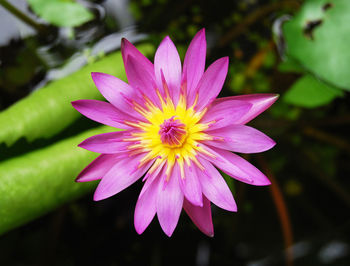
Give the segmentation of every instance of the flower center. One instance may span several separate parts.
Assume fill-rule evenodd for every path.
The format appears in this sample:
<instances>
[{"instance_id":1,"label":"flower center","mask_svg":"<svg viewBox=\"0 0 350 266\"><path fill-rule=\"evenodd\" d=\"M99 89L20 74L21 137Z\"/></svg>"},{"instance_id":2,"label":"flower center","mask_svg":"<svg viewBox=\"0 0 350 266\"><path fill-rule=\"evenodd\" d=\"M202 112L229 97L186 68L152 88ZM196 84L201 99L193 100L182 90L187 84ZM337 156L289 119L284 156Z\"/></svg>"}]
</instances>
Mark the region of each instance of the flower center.
<instances>
[{"instance_id":1,"label":"flower center","mask_svg":"<svg viewBox=\"0 0 350 266\"><path fill-rule=\"evenodd\" d=\"M174 118L176 116L174 116L169 119L164 120L163 124L160 125L160 129L158 133L159 133L161 141L163 144L171 147L180 147L183 143L185 139L187 134L186 130L186 126L179 120Z\"/></svg>"}]
</instances>

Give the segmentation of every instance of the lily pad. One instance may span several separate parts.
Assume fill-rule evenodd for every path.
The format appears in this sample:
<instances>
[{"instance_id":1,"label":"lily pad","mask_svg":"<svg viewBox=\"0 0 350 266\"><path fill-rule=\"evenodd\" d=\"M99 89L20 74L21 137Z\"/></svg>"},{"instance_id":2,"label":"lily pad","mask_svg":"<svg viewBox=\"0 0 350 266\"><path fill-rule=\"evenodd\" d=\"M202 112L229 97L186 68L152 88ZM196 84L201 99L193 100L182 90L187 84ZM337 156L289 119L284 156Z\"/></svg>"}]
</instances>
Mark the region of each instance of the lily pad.
<instances>
[{"instance_id":1,"label":"lily pad","mask_svg":"<svg viewBox=\"0 0 350 266\"><path fill-rule=\"evenodd\" d=\"M283 25L283 30L287 46L287 54L298 61L308 70L323 80L343 89L350 90L350 17L350 0L308 0L302 7L295 17Z\"/></svg>"},{"instance_id":2,"label":"lily pad","mask_svg":"<svg viewBox=\"0 0 350 266\"><path fill-rule=\"evenodd\" d=\"M40 17L46 21L56 26L61 27L73 27L81 25L93 19L94 15L86 8L80 4L74 1L60 0L28 0L28 2L35 13Z\"/></svg>"},{"instance_id":3,"label":"lily pad","mask_svg":"<svg viewBox=\"0 0 350 266\"><path fill-rule=\"evenodd\" d=\"M80 134L53 144L49 146L8 160L0 163L0 180L1 184L0 189L1 198L0 207L0 235L13 228L17 227L46 213L63 204L79 197L93 190L96 186L96 182L80 183L75 183L74 180L81 170L98 155L82 149L77 146L81 141L93 135L114 131L114 128L104 126L87 131Z\"/></svg>"},{"instance_id":4,"label":"lily pad","mask_svg":"<svg viewBox=\"0 0 350 266\"><path fill-rule=\"evenodd\" d=\"M283 96L283 100L288 103L301 107L312 108L318 107L329 103L337 97L341 96L345 93L337 88L332 87L310 75L305 75L296 82L293 85Z\"/></svg>"}]
</instances>

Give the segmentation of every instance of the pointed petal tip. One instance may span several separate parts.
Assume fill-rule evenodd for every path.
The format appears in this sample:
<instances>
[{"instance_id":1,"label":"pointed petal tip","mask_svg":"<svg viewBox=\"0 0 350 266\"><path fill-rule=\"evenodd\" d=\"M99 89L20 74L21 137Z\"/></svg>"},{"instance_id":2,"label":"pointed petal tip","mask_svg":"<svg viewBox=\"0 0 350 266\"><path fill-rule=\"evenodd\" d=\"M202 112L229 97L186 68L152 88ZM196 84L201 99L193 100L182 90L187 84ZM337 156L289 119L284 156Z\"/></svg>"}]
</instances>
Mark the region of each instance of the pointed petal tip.
<instances>
[{"instance_id":1,"label":"pointed petal tip","mask_svg":"<svg viewBox=\"0 0 350 266\"><path fill-rule=\"evenodd\" d=\"M205 28L203 28L199 30L195 36L195 37L199 36L198 37L203 39L204 37L205 39Z\"/></svg>"},{"instance_id":2,"label":"pointed petal tip","mask_svg":"<svg viewBox=\"0 0 350 266\"><path fill-rule=\"evenodd\" d=\"M103 199L99 197L101 196L97 196L96 191L95 192L93 196L93 201L99 201Z\"/></svg>"},{"instance_id":3,"label":"pointed petal tip","mask_svg":"<svg viewBox=\"0 0 350 266\"><path fill-rule=\"evenodd\" d=\"M78 175L75 179L75 182L79 183L83 182L79 180L82 178L79 176Z\"/></svg>"},{"instance_id":4,"label":"pointed petal tip","mask_svg":"<svg viewBox=\"0 0 350 266\"><path fill-rule=\"evenodd\" d=\"M274 147L276 144L276 143L272 138L271 141L271 145L270 149Z\"/></svg>"},{"instance_id":5,"label":"pointed petal tip","mask_svg":"<svg viewBox=\"0 0 350 266\"><path fill-rule=\"evenodd\" d=\"M141 235L145 230L146 228L139 226L134 223L135 230L137 233L137 234Z\"/></svg>"},{"instance_id":6,"label":"pointed petal tip","mask_svg":"<svg viewBox=\"0 0 350 266\"><path fill-rule=\"evenodd\" d=\"M270 104L270 107L280 96L280 94L272 93L263 93L259 95L263 96L262 97L262 101L264 101ZM255 94L258 96L259 94Z\"/></svg>"},{"instance_id":7,"label":"pointed petal tip","mask_svg":"<svg viewBox=\"0 0 350 266\"><path fill-rule=\"evenodd\" d=\"M214 230L213 225L210 229L203 231L205 230L199 229L207 236L213 238L214 236Z\"/></svg>"},{"instance_id":8,"label":"pointed petal tip","mask_svg":"<svg viewBox=\"0 0 350 266\"><path fill-rule=\"evenodd\" d=\"M277 102L277 100L280 96L280 94L272 94L270 100L271 98L271 102L274 103L276 100Z\"/></svg>"},{"instance_id":9,"label":"pointed petal tip","mask_svg":"<svg viewBox=\"0 0 350 266\"><path fill-rule=\"evenodd\" d=\"M253 185L258 186L267 186L271 185L271 181L265 176L265 179L264 180L260 180L259 182L256 183L255 181Z\"/></svg>"},{"instance_id":10,"label":"pointed petal tip","mask_svg":"<svg viewBox=\"0 0 350 266\"><path fill-rule=\"evenodd\" d=\"M219 64L225 65L227 64L228 66L229 61L229 57L227 56L223 57L222 57L213 62L212 65Z\"/></svg>"},{"instance_id":11,"label":"pointed petal tip","mask_svg":"<svg viewBox=\"0 0 350 266\"><path fill-rule=\"evenodd\" d=\"M229 57L227 56L224 57L220 58L216 60L213 64L220 64L222 69L223 67L227 73L229 63ZM224 76L226 77L227 74Z\"/></svg>"},{"instance_id":12,"label":"pointed petal tip","mask_svg":"<svg viewBox=\"0 0 350 266\"><path fill-rule=\"evenodd\" d=\"M203 205L203 201L198 201L200 200L196 201L195 202L192 198L191 200L186 198L191 204L197 207L201 207L202 209Z\"/></svg>"},{"instance_id":13,"label":"pointed petal tip","mask_svg":"<svg viewBox=\"0 0 350 266\"><path fill-rule=\"evenodd\" d=\"M123 37L121 40L121 49L123 53L127 47L133 46L132 43L125 38Z\"/></svg>"},{"instance_id":14,"label":"pointed petal tip","mask_svg":"<svg viewBox=\"0 0 350 266\"><path fill-rule=\"evenodd\" d=\"M172 46L176 48L175 44L173 42L170 37L171 36L166 35L168 36L165 36L164 38L159 45L158 48L158 50L160 46L161 47L165 45L168 46Z\"/></svg>"},{"instance_id":15,"label":"pointed petal tip","mask_svg":"<svg viewBox=\"0 0 350 266\"><path fill-rule=\"evenodd\" d=\"M226 63L230 62L229 61L229 57L227 56L220 58Z\"/></svg>"},{"instance_id":16,"label":"pointed petal tip","mask_svg":"<svg viewBox=\"0 0 350 266\"><path fill-rule=\"evenodd\" d=\"M91 72L91 76L94 77L94 76L102 73L99 72Z\"/></svg>"},{"instance_id":17,"label":"pointed petal tip","mask_svg":"<svg viewBox=\"0 0 350 266\"><path fill-rule=\"evenodd\" d=\"M270 138L269 141L270 142L265 145L264 149L262 149L259 151L257 151L258 153L267 151L273 148L276 144L276 142ZM254 152L248 152L251 153L256 153Z\"/></svg>"},{"instance_id":18,"label":"pointed petal tip","mask_svg":"<svg viewBox=\"0 0 350 266\"><path fill-rule=\"evenodd\" d=\"M238 209L237 208L236 202L234 200L232 201L227 201L223 204L221 205L223 206L219 206L217 205L218 207L231 212L237 212Z\"/></svg>"},{"instance_id":19,"label":"pointed petal tip","mask_svg":"<svg viewBox=\"0 0 350 266\"><path fill-rule=\"evenodd\" d=\"M83 148L84 148L84 144L86 143L87 139L84 140L78 144L77 145L78 147Z\"/></svg>"},{"instance_id":20,"label":"pointed petal tip","mask_svg":"<svg viewBox=\"0 0 350 266\"><path fill-rule=\"evenodd\" d=\"M174 226L170 224L168 224L160 223L159 218L158 216L158 220L163 231L168 237L171 237L174 232L176 228L176 225Z\"/></svg>"},{"instance_id":21,"label":"pointed petal tip","mask_svg":"<svg viewBox=\"0 0 350 266\"><path fill-rule=\"evenodd\" d=\"M210 229L205 228L201 228L197 227L202 233L211 238L215 237L214 236L214 230L212 226Z\"/></svg>"},{"instance_id":22,"label":"pointed petal tip","mask_svg":"<svg viewBox=\"0 0 350 266\"><path fill-rule=\"evenodd\" d=\"M83 103L84 100L80 99L81 100L76 100L71 102L72 107L77 110L77 111L81 113L80 110L80 106L81 108L84 104Z\"/></svg>"},{"instance_id":23,"label":"pointed petal tip","mask_svg":"<svg viewBox=\"0 0 350 266\"><path fill-rule=\"evenodd\" d=\"M98 189L96 189L94 194L93 196L93 200L96 201L100 201L110 197L112 196L108 195L107 195L98 191Z\"/></svg>"},{"instance_id":24,"label":"pointed petal tip","mask_svg":"<svg viewBox=\"0 0 350 266\"><path fill-rule=\"evenodd\" d=\"M237 212L238 211L237 206L232 206L232 209L228 211Z\"/></svg>"},{"instance_id":25,"label":"pointed petal tip","mask_svg":"<svg viewBox=\"0 0 350 266\"><path fill-rule=\"evenodd\" d=\"M78 100L72 101L71 104L75 109L79 111L79 107L84 106L87 104L85 103L92 100L80 99Z\"/></svg>"},{"instance_id":26,"label":"pointed petal tip","mask_svg":"<svg viewBox=\"0 0 350 266\"><path fill-rule=\"evenodd\" d=\"M78 100L74 101L71 101L71 105L75 108L75 106L79 104L78 102L80 101Z\"/></svg>"},{"instance_id":27,"label":"pointed petal tip","mask_svg":"<svg viewBox=\"0 0 350 266\"><path fill-rule=\"evenodd\" d=\"M169 237L171 237L173 233L175 228L174 229L170 229L166 230L163 228L164 233Z\"/></svg>"},{"instance_id":28,"label":"pointed petal tip","mask_svg":"<svg viewBox=\"0 0 350 266\"><path fill-rule=\"evenodd\" d=\"M82 183L94 181L95 180L85 180L87 179L83 177L85 176L81 174L79 174L75 179L74 181L78 183Z\"/></svg>"},{"instance_id":29,"label":"pointed petal tip","mask_svg":"<svg viewBox=\"0 0 350 266\"><path fill-rule=\"evenodd\" d=\"M83 141L77 145L77 147L90 151L92 151L91 148L89 150L89 145L88 140L85 140Z\"/></svg>"},{"instance_id":30,"label":"pointed petal tip","mask_svg":"<svg viewBox=\"0 0 350 266\"><path fill-rule=\"evenodd\" d=\"M91 72L91 76L94 82L100 77L103 77L101 76L107 75L107 74L99 72Z\"/></svg>"}]
</instances>

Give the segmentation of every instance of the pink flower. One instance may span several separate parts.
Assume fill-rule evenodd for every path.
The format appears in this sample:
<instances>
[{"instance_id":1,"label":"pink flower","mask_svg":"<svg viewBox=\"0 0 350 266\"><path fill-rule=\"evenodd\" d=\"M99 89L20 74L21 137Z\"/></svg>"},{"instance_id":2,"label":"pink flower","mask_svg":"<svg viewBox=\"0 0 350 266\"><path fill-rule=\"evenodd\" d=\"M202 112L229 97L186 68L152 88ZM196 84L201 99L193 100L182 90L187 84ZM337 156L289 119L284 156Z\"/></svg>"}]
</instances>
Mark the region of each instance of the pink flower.
<instances>
[{"instance_id":1,"label":"pink flower","mask_svg":"<svg viewBox=\"0 0 350 266\"><path fill-rule=\"evenodd\" d=\"M125 189L143 176L144 184L136 204L134 222L136 231L140 234L145 230L156 214L163 231L170 237L177 224L182 208L202 232L210 236L214 235L212 222L210 202L229 211L237 211L236 204L230 190L217 169L240 181L257 186L270 184L266 176L248 162L230 151L242 153L253 153L265 151L273 147L276 143L264 134L254 128L244 125L272 105L278 96L274 94L246 95L216 99L224 83L228 68L228 57L220 58L210 65L205 72L206 42L204 29L196 34L187 51L182 69L180 58L175 46L169 37L165 37L156 52L153 64L125 39L122 40L122 53L129 84L107 74L101 73L92 73L92 77L99 91L110 103L93 100L79 100L72 103L75 109L87 117L103 124L125 130L97 135L84 140L79 146L90 151L102 154L83 170L77 178L78 183L101 179L94 195L96 201L110 197Z\"/></svg>"}]
</instances>

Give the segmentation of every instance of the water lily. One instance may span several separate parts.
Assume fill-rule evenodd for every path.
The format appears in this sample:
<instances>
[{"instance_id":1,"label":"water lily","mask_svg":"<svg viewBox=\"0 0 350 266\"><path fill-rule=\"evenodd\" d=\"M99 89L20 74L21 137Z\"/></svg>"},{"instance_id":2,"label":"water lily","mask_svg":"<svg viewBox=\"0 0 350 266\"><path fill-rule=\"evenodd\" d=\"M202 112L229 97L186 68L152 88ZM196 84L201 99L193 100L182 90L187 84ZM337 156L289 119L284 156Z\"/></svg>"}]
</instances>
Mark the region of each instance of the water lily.
<instances>
[{"instance_id":1,"label":"water lily","mask_svg":"<svg viewBox=\"0 0 350 266\"><path fill-rule=\"evenodd\" d=\"M92 77L98 89L108 102L93 100L79 100L72 103L77 110L88 118L109 126L124 130L92 136L81 143L79 147L102 154L79 174L76 181L83 182L101 179L94 195L94 200L98 201L113 196L143 177L144 184L136 204L134 219L135 229L140 234L146 229L156 214L163 231L170 237L178 222L182 208L202 232L210 236L214 235L211 213L211 202L219 207L229 211L237 211L237 206L230 190L218 169L239 181L258 186L271 184L266 176L246 160L231 152L246 153L253 153L265 151L273 147L276 143L263 133L251 127L244 125L272 105L278 97L274 94L260 94L236 96L216 99L223 86L228 71L228 57L218 59L205 70L206 44L204 28L196 34L188 49L182 66L180 58L175 46L167 35L156 50L153 64L125 39L122 40L122 54L129 84L113 76L102 73L92 73Z\"/></svg>"}]
</instances>

